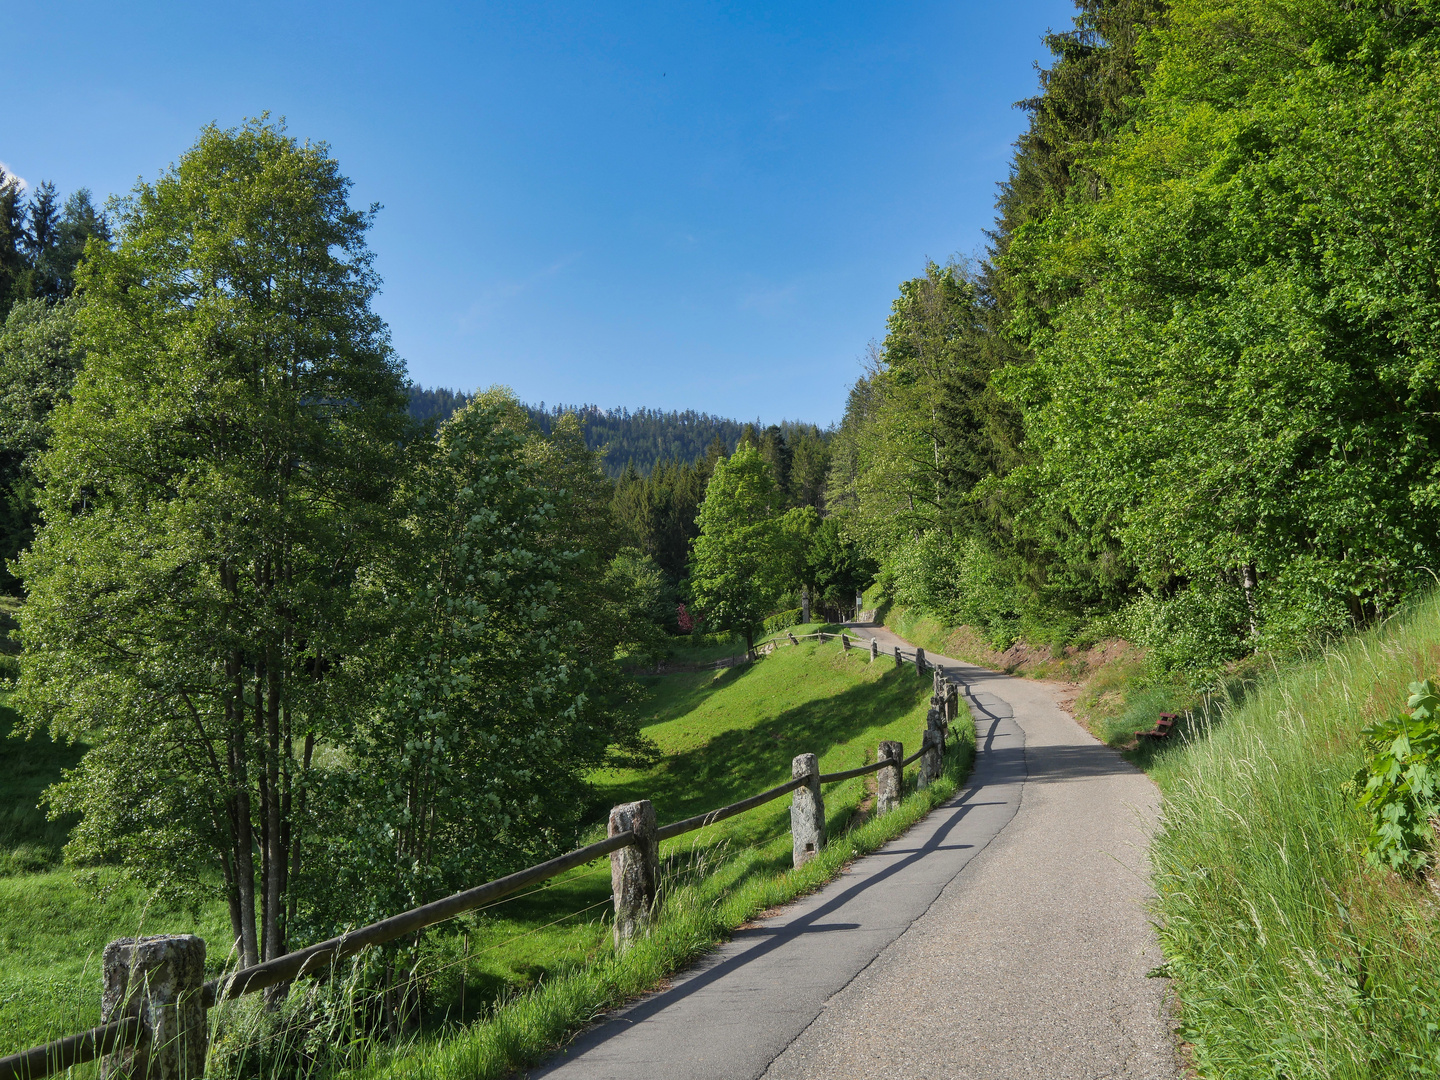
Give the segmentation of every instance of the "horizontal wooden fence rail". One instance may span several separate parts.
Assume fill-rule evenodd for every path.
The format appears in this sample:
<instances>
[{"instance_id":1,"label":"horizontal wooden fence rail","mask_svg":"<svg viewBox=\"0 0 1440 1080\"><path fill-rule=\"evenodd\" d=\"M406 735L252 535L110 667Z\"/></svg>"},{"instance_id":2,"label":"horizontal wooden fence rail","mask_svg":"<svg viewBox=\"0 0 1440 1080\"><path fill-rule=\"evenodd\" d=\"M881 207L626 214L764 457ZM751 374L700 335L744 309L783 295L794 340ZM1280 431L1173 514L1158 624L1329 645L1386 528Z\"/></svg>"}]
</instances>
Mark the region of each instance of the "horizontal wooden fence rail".
<instances>
[{"instance_id":1,"label":"horizontal wooden fence rail","mask_svg":"<svg viewBox=\"0 0 1440 1080\"><path fill-rule=\"evenodd\" d=\"M553 859L285 955L202 983L205 942L188 934L117 940L106 947L104 1012L121 1014L88 1031L0 1059L0 1080L36 1080L107 1055L107 1078L161 1076L192 1080L203 1073L208 1034L204 1013L216 1004L326 970L342 958L435 925L609 854L611 862L616 944L621 948L650 925L658 894L658 843L727 819L794 792L791 821L795 866L802 866L825 845L824 806L820 786L879 772L877 811L882 814L898 805L903 768L919 760L921 788L939 777L950 721L956 718L958 690L940 669L934 669L935 687L921 749L905 758L900 742L881 742L875 762L830 774L819 773L816 755L802 754L793 759L791 781L726 806L657 828L649 800L617 806L610 815L610 836ZM916 657L917 672L925 670L923 649Z\"/></svg>"}]
</instances>

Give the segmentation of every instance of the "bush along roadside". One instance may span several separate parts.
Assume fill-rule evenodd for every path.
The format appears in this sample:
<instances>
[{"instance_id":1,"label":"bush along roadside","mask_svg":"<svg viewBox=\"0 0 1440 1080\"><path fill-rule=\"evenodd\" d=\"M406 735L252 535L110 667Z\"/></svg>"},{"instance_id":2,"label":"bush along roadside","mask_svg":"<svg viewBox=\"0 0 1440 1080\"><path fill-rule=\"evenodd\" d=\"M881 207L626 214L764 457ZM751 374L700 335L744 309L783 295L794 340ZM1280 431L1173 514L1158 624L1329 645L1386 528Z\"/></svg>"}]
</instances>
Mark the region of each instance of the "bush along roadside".
<instances>
[{"instance_id":1,"label":"bush along roadside","mask_svg":"<svg viewBox=\"0 0 1440 1080\"><path fill-rule=\"evenodd\" d=\"M945 775L925 790L912 792L896 810L835 836L821 854L799 870L751 879L748 871L760 853L741 852L698 881L689 873L672 873L652 932L622 954L609 952L595 962L585 963L495 1008L488 1017L444 1037L402 1048L377 1045L364 1060L345 1074L353 1077L496 1080L544 1058L603 1012L649 991L725 939L734 930L769 909L805 895L835 877L850 860L869 853L898 836L954 794L973 761L973 729L967 721L954 726L963 736L947 755Z\"/></svg>"}]
</instances>

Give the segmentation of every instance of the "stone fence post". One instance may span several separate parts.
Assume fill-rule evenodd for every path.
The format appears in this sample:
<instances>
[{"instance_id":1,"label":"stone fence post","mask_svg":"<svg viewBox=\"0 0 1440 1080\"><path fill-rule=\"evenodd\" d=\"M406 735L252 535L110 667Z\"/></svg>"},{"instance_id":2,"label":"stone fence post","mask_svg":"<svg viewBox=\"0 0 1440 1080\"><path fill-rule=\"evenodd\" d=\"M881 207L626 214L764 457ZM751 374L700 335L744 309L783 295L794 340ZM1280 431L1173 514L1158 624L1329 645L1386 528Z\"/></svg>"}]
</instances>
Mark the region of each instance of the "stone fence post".
<instances>
[{"instance_id":1,"label":"stone fence post","mask_svg":"<svg viewBox=\"0 0 1440 1080\"><path fill-rule=\"evenodd\" d=\"M922 753L920 760L920 770L917 787L922 790L940 778L943 771L943 733L937 728L927 728L923 736Z\"/></svg>"},{"instance_id":2,"label":"stone fence post","mask_svg":"<svg viewBox=\"0 0 1440 1080\"><path fill-rule=\"evenodd\" d=\"M195 935L169 935L113 940L103 951L102 1024L133 1014L141 1021L137 1039L117 1048L101 1061L100 1074L104 1080L195 1080L204 1075L207 1050L207 1025L202 993L204 979L205 941Z\"/></svg>"},{"instance_id":3,"label":"stone fence post","mask_svg":"<svg viewBox=\"0 0 1440 1080\"><path fill-rule=\"evenodd\" d=\"M893 810L899 805L902 795L902 770L901 763L904 757L902 742L886 740L879 743L876 760L891 762L877 771L877 788L876 811L877 816L883 815Z\"/></svg>"},{"instance_id":4,"label":"stone fence post","mask_svg":"<svg viewBox=\"0 0 1440 1080\"><path fill-rule=\"evenodd\" d=\"M791 810L793 865L798 869L814 858L826 844L824 809L817 755L812 753L797 755L792 762L792 778L797 779L808 774L808 782L794 791Z\"/></svg>"},{"instance_id":5,"label":"stone fence post","mask_svg":"<svg viewBox=\"0 0 1440 1080\"><path fill-rule=\"evenodd\" d=\"M614 912L614 941L617 948L625 948L632 939L647 931L655 905L659 875L656 813L649 799L615 806L610 813L607 836L612 836L632 830L637 834L634 843L611 853L611 871Z\"/></svg>"}]
</instances>

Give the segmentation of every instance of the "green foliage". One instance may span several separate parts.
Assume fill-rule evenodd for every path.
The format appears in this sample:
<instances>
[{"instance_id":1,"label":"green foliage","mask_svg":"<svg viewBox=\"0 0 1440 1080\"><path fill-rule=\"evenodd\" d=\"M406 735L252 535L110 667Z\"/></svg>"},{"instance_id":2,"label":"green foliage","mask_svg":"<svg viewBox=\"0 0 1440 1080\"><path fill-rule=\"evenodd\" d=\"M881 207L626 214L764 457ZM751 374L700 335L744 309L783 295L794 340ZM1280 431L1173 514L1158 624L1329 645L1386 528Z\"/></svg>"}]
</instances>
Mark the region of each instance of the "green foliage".
<instances>
[{"instance_id":1,"label":"green foliage","mask_svg":"<svg viewBox=\"0 0 1440 1080\"><path fill-rule=\"evenodd\" d=\"M1001 265L1025 287L1012 325L1035 353L1035 363L1006 371L1001 386L1025 411L1026 439L1036 464L1030 486L1051 516L1068 515L1087 533L1112 536L1149 590L1166 596L1182 590L1216 594L1196 611L1245 606L1228 635L1216 635L1206 662L1218 664L1237 649L1292 645L1305 622L1319 634L1387 612L1421 582L1419 569L1440 555L1433 482L1437 390L1431 377L1437 249L1433 216L1419 209L1412 193L1440 182L1430 131L1440 121L1435 29L1428 19L1367 5L1186 0L1175 4L1143 49L1153 67L1132 124L1085 159L1103 194L1094 200L1072 200L1017 230Z\"/></svg>"},{"instance_id":2,"label":"green foliage","mask_svg":"<svg viewBox=\"0 0 1440 1080\"><path fill-rule=\"evenodd\" d=\"M753 446L743 444L730 459L717 463L699 513L700 532L692 548L690 588L696 604L710 628L742 633L749 648L792 577L797 553L785 526L782 495L777 487L770 466Z\"/></svg>"},{"instance_id":3,"label":"green foliage","mask_svg":"<svg viewBox=\"0 0 1440 1080\"><path fill-rule=\"evenodd\" d=\"M661 462L643 476L633 466L627 466L616 481L612 510L618 528L626 541L655 561L672 585L677 585L687 577L690 546L699 532L698 512L715 464L724 456L722 447L713 443L709 455L696 463Z\"/></svg>"},{"instance_id":4,"label":"green foliage","mask_svg":"<svg viewBox=\"0 0 1440 1080\"><path fill-rule=\"evenodd\" d=\"M643 751L632 730L603 705L615 650L639 636L661 603L659 570L632 552L615 559L608 529L609 489L573 423L560 423L547 438L532 431L525 410L505 391L479 394L440 429L438 440L414 444L415 462L398 500L406 512L400 554L374 582L375 621L392 628L362 669L379 687L378 699L346 741L351 765L327 794L327 915L332 925L377 918L542 860L574 845L587 803L584 775L603 762L612 743Z\"/></svg>"},{"instance_id":5,"label":"green foliage","mask_svg":"<svg viewBox=\"0 0 1440 1080\"><path fill-rule=\"evenodd\" d=\"M662 659L669 645L668 627L676 623L676 596L655 560L633 547L626 547L617 552L605 572L605 590L614 599L616 620L622 651L652 663Z\"/></svg>"},{"instance_id":6,"label":"green foliage","mask_svg":"<svg viewBox=\"0 0 1440 1080\"><path fill-rule=\"evenodd\" d=\"M7 565L30 543L39 518L36 464L47 444L50 412L67 397L82 360L74 341L75 321L71 303L48 304L40 299L19 301L12 307L0 331L0 500L0 585L13 590L18 586Z\"/></svg>"},{"instance_id":7,"label":"green foliage","mask_svg":"<svg viewBox=\"0 0 1440 1080\"><path fill-rule=\"evenodd\" d=\"M50 304L69 296L74 291L76 270L90 241L102 247L110 242L110 228L105 216L94 207L89 190L83 187L70 195L60 207L56 186L47 180L39 184L27 200L18 180L0 168L0 321L6 317L14 303L34 298Z\"/></svg>"},{"instance_id":8,"label":"green foliage","mask_svg":"<svg viewBox=\"0 0 1440 1080\"><path fill-rule=\"evenodd\" d=\"M767 636L775 634L800 624L802 613L802 608L789 609L767 617L763 623L762 632Z\"/></svg>"},{"instance_id":9,"label":"green foliage","mask_svg":"<svg viewBox=\"0 0 1440 1080\"><path fill-rule=\"evenodd\" d=\"M1359 791L1358 804L1372 814L1373 822L1368 842L1368 856L1372 862L1406 874L1424 871L1432 862L1431 852L1436 840L1433 821L1440 807L1440 691L1431 679L1410 683L1407 705L1410 715L1398 714L1364 728L1368 760L1353 780Z\"/></svg>"},{"instance_id":10,"label":"green foliage","mask_svg":"<svg viewBox=\"0 0 1440 1080\"><path fill-rule=\"evenodd\" d=\"M25 653L19 701L27 720L62 740L86 738L93 747L51 797L52 809L83 815L68 849L76 861L118 860L149 884L213 894L220 879L247 959L281 954L296 910L291 888L313 805L305 795L321 770L313 749L342 743L363 687L344 678L345 662L371 634L354 616L362 571L384 553L404 420L399 364L369 303L377 286L364 240L371 216L348 207L347 182L323 146L301 145L264 120L228 132L212 128L154 184L139 184L119 209L119 243L114 250L91 248L81 271L84 301L75 312L75 337L86 358L69 400L56 405L41 462L43 527L19 566L30 596L20 616Z\"/></svg>"}]
</instances>

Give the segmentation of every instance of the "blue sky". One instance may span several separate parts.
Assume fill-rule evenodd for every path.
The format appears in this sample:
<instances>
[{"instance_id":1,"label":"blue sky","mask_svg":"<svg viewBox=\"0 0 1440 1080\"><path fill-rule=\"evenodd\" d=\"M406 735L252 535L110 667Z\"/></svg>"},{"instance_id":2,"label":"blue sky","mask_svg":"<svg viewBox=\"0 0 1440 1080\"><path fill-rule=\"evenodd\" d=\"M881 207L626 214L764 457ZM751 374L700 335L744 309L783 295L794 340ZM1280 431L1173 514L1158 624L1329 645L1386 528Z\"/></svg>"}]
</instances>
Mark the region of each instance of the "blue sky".
<instances>
[{"instance_id":1,"label":"blue sky","mask_svg":"<svg viewBox=\"0 0 1440 1080\"><path fill-rule=\"evenodd\" d=\"M206 121L231 126L263 111L286 118L292 135L329 142L360 203L384 204L370 239L386 286L377 303L416 382L466 389L504 382L529 402L694 408L744 419L838 421L868 341L879 338L898 282L921 271L926 259L979 254L1023 113L1011 104L1034 93L1043 32L1070 26L1071 1L859 3L243 4L65 3L7 5L0 162L31 183L52 178L64 193L85 185L102 197L154 176L188 147Z\"/></svg>"}]
</instances>

